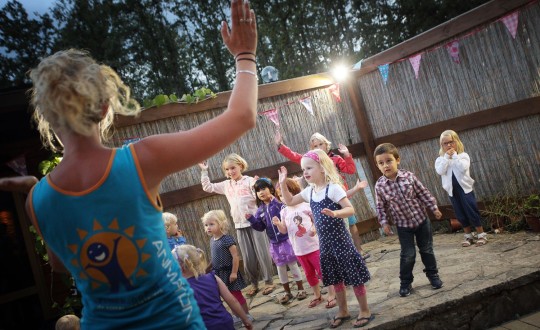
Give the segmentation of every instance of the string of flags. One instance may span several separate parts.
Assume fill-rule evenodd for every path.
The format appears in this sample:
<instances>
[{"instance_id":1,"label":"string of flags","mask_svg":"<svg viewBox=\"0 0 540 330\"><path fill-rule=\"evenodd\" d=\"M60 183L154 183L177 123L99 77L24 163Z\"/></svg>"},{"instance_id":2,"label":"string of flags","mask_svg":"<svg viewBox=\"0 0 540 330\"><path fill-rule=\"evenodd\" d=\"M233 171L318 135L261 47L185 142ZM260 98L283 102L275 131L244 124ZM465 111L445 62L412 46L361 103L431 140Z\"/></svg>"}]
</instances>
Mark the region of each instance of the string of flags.
<instances>
[{"instance_id":1,"label":"string of flags","mask_svg":"<svg viewBox=\"0 0 540 330\"><path fill-rule=\"evenodd\" d=\"M460 64L460 54L459 56L460 39L455 39L443 46L436 47L420 53L411 56L405 59L401 59L394 62L382 64L378 66L378 69L384 84L386 85L389 77L390 65L391 64L403 61L408 59L408 60L411 65L415 75L415 79L418 79L421 62L423 54L427 52L433 51L441 47L445 47L452 61L457 64ZM493 23L499 22L499 21L503 23L514 40L516 37L519 20L519 10L516 10L501 18ZM477 30L462 37L462 39L471 35L481 30L485 29L485 27ZM537 2L535 1L529 4Z\"/></svg>"},{"instance_id":2,"label":"string of flags","mask_svg":"<svg viewBox=\"0 0 540 330\"><path fill-rule=\"evenodd\" d=\"M278 107L259 112L259 115L263 116L267 118L274 123L277 130L280 126L279 117L279 108L287 107L292 104L297 102L301 104L308 111L310 115L315 116L312 103L311 96L307 96L293 101L290 101L283 105ZM339 84L334 84L326 88L337 102L341 102L340 89Z\"/></svg>"}]
</instances>

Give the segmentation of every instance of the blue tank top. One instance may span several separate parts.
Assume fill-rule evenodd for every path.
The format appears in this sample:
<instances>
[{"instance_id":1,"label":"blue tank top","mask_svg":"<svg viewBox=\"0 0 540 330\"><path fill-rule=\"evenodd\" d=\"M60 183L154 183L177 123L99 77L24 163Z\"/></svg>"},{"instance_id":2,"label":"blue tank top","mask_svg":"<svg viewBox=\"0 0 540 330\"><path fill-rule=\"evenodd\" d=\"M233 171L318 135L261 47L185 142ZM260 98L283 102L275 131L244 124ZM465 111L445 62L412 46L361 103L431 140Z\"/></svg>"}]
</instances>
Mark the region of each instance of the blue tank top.
<instances>
[{"instance_id":1,"label":"blue tank top","mask_svg":"<svg viewBox=\"0 0 540 330\"><path fill-rule=\"evenodd\" d=\"M181 271L170 250L162 219L162 208L159 201L151 200L132 145L119 149L114 149L103 177L96 185L82 192L68 192L54 185L47 176L36 185L30 196L32 213L50 250L56 254L75 279L77 287L82 293L83 309L81 323L82 328L101 329L205 329L191 287L181 275Z\"/></svg>"}]
</instances>

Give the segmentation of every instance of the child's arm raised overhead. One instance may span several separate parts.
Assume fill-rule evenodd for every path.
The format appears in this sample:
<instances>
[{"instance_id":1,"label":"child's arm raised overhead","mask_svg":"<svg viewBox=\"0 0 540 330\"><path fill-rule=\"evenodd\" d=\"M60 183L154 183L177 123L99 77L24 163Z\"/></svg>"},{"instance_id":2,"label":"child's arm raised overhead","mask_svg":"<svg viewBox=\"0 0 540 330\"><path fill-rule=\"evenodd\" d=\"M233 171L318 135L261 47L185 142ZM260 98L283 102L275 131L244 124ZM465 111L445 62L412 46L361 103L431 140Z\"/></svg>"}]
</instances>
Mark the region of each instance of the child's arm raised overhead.
<instances>
[{"instance_id":1,"label":"child's arm raised overhead","mask_svg":"<svg viewBox=\"0 0 540 330\"><path fill-rule=\"evenodd\" d=\"M282 167L278 170L279 178L279 182L281 189L283 200L284 203L288 206L293 206L305 201L304 200L300 194L293 196L288 189L286 182L287 176L287 170L284 166L280 166Z\"/></svg>"},{"instance_id":2,"label":"child's arm raised overhead","mask_svg":"<svg viewBox=\"0 0 540 330\"><path fill-rule=\"evenodd\" d=\"M237 59L245 58L247 60L236 60L236 67L237 76L229 100L227 110L220 115L202 124L187 131L150 136L134 144L148 188L157 194L160 182L167 175L187 168L210 157L235 141L251 128L255 127L258 89L257 82L255 56L257 45L257 26L254 13L249 7L249 2L242 0L238 0L231 3L231 17L232 25L230 31L226 22L222 22L221 33L225 45L233 56Z\"/></svg>"}]
</instances>

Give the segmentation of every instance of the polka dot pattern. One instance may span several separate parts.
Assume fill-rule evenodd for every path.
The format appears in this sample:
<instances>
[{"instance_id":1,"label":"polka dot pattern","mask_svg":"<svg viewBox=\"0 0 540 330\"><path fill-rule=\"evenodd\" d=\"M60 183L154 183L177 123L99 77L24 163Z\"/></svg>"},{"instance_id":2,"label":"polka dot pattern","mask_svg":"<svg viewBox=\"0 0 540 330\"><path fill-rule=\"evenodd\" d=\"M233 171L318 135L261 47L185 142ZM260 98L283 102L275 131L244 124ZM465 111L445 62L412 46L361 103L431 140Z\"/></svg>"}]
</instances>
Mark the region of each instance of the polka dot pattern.
<instances>
[{"instance_id":1,"label":"polka dot pattern","mask_svg":"<svg viewBox=\"0 0 540 330\"><path fill-rule=\"evenodd\" d=\"M314 201L310 198L310 206L313 212L316 228L319 235L320 243L320 258L324 286L338 284L343 282L347 285L357 286L366 283L370 280L370 274L363 259L354 246L352 239L345 226L343 219L330 217L321 213L324 208L332 210L340 210L342 206L328 198L328 190L329 186L326 186L325 198L318 202ZM312 189L310 197L312 197L313 191Z\"/></svg>"},{"instance_id":2,"label":"polka dot pattern","mask_svg":"<svg viewBox=\"0 0 540 330\"><path fill-rule=\"evenodd\" d=\"M227 286L230 291L239 291L246 287L245 282L240 272L237 273L237 280L232 283L229 282L229 277L231 273L233 261L232 256L229 250L229 247L236 244L233 237L229 235L224 235L216 240L212 237L210 241L212 267L215 273Z\"/></svg>"}]
</instances>

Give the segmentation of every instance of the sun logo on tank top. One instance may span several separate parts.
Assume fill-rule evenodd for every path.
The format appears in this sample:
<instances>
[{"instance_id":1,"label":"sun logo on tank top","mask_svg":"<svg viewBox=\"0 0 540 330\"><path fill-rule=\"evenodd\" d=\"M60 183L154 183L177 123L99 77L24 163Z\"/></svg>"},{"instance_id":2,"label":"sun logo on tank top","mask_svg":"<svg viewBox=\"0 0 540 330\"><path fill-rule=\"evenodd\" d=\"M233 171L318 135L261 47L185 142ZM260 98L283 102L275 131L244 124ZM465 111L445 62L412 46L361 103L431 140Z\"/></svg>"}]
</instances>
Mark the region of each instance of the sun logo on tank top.
<instances>
[{"instance_id":1,"label":"sun logo on tank top","mask_svg":"<svg viewBox=\"0 0 540 330\"><path fill-rule=\"evenodd\" d=\"M91 230L87 230L78 228L77 230L81 243L68 245L69 249L74 253L74 257L70 262L79 269L81 279L90 281L92 289L96 289L103 286L108 286L111 292L119 292L122 288L127 291L134 289L133 283L133 279L147 275L147 272L142 268L142 264L152 256L146 253L142 253L141 249L146 245L146 239L134 240L133 235L135 228L132 226L124 229L120 229L116 218L105 228L99 221L95 219ZM124 256L119 259L119 255Z\"/></svg>"}]
</instances>

